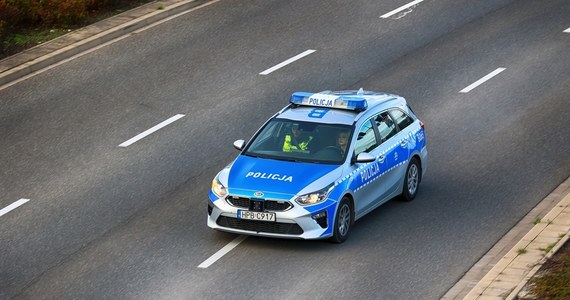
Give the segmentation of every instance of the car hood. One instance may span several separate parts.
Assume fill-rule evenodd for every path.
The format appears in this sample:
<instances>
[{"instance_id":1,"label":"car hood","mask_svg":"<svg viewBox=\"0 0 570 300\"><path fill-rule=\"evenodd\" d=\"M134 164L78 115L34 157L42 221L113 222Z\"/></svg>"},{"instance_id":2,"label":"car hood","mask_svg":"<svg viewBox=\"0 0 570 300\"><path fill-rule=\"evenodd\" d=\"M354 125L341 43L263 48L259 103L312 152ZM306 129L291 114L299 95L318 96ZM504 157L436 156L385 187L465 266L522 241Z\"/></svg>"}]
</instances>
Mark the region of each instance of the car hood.
<instances>
[{"instance_id":1,"label":"car hood","mask_svg":"<svg viewBox=\"0 0 570 300\"><path fill-rule=\"evenodd\" d=\"M275 194L284 194L289 196L297 194L304 189L309 189L305 192L311 192L324 187L340 177L340 169L338 165L319 164L298 162L293 162L269 159L251 157L240 155L234 162L229 170L228 183L228 188L230 193L250 194L256 192L260 192L264 193L265 197L272 197L281 198ZM252 194L251 196L261 196Z\"/></svg>"}]
</instances>

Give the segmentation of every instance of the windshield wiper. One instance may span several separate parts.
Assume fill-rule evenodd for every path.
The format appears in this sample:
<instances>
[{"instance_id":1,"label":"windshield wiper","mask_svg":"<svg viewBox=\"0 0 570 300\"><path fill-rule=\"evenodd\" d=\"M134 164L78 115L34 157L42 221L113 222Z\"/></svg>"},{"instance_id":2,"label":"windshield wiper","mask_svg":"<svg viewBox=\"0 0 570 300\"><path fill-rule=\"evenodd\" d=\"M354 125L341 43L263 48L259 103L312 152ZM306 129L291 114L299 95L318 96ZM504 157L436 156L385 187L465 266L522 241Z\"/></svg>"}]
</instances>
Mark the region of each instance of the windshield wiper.
<instances>
[{"instance_id":1,"label":"windshield wiper","mask_svg":"<svg viewBox=\"0 0 570 300\"><path fill-rule=\"evenodd\" d=\"M297 162L301 161L293 158L289 158L277 157L275 158L274 159L285 161L294 162Z\"/></svg>"}]
</instances>

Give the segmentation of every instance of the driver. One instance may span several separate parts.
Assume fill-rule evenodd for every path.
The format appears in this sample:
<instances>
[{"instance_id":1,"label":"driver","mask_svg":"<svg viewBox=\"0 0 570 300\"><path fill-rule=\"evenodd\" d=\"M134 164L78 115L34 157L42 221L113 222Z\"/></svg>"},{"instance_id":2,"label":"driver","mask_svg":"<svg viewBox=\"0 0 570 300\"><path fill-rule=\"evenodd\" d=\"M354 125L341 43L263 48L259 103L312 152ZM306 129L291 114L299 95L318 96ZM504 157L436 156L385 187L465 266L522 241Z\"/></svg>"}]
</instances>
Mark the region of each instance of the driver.
<instances>
[{"instance_id":1,"label":"driver","mask_svg":"<svg viewBox=\"0 0 570 300\"><path fill-rule=\"evenodd\" d=\"M294 150L307 150L309 143L313 140L313 136L305 134L304 133L297 123L294 123L291 128L291 134L287 134L284 141L283 146L283 152L290 152Z\"/></svg>"}]
</instances>

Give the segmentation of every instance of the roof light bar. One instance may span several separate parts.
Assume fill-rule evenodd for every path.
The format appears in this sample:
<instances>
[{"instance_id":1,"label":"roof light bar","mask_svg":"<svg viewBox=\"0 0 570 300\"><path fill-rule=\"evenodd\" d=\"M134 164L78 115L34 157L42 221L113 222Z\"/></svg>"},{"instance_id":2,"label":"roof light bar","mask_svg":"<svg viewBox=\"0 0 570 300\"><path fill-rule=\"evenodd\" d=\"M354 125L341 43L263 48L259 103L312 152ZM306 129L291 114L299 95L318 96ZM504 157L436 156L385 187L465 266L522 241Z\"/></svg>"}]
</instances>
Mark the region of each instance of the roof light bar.
<instances>
[{"instance_id":1,"label":"roof light bar","mask_svg":"<svg viewBox=\"0 0 570 300\"><path fill-rule=\"evenodd\" d=\"M307 106L326 107L340 109L344 109L358 111L363 111L367 109L367 102L365 98L359 97L341 95L329 94L314 93L302 92L296 92L292 94L290 99L290 103L297 105Z\"/></svg>"}]
</instances>

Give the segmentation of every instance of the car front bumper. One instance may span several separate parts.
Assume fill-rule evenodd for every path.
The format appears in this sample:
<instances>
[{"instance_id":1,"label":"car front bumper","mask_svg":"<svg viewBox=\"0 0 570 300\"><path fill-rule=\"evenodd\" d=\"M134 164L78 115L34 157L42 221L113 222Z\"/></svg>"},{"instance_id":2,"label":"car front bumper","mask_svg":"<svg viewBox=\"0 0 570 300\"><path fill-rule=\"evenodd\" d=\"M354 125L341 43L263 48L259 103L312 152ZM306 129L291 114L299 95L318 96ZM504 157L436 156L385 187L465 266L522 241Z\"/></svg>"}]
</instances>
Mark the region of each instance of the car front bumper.
<instances>
[{"instance_id":1,"label":"car front bumper","mask_svg":"<svg viewBox=\"0 0 570 300\"><path fill-rule=\"evenodd\" d=\"M245 208L235 207L228 203L225 198L219 198L209 202L207 225L211 228L222 231L240 234L279 238L302 239L320 239L332 236L332 226L336 205L336 201L328 200L319 205L311 207L311 211L299 205L295 205L291 208L285 211L275 211L276 217L275 221L269 221L247 220L238 218L238 210L242 210ZM314 218L320 214L321 218Z\"/></svg>"}]
</instances>

